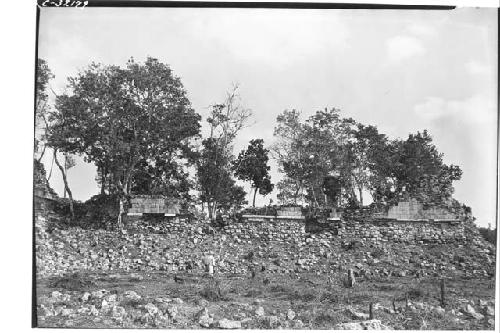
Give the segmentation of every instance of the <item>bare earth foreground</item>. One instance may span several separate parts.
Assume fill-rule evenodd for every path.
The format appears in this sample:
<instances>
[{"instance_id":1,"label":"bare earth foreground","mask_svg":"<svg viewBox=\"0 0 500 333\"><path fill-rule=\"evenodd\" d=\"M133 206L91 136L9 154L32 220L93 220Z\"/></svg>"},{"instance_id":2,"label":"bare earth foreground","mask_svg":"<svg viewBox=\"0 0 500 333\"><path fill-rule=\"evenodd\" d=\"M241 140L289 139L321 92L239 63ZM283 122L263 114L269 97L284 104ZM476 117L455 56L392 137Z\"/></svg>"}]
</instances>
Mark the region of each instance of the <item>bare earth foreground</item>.
<instances>
[{"instance_id":1,"label":"bare earth foreground","mask_svg":"<svg viewBox=\"0 0 500 333\"><path fill-rule=\"evenodd\" d=\"M494 330L494 287L489 279L454 280L447 283L446 304L444 309L440 307L440 282L432 278L417 279L413 278L391 277L366 280L361 279L353 289L342 286L340 275L329 279L311 274L300 274L293 278L289 276L260 274L254 278L242 276L216 276L213 280L200 274L193 273L178 275L163 272L133 273L128 272L98 273L83 273L65 278L45 278L37 281L39 327L123 328L187 328L198 329L203 327L224 328L241 328L352 329L372 328L377 329L481 329ZM370 302L374 320L368 321Z\"/></svg>"}]
</instances>

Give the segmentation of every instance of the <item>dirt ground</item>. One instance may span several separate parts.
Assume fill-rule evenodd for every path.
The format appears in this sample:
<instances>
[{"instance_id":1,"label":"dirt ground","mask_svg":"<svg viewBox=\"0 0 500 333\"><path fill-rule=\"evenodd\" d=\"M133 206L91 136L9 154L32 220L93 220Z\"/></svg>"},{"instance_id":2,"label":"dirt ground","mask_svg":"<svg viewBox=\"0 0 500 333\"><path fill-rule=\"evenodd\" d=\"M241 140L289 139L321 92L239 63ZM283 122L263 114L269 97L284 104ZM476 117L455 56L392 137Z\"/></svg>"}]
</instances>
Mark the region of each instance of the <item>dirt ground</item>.
<instances>
[{"instance_id":1,"label":"dirt ground","mask_svg":"<svg viewBox=\"0 0 500 333\"><path fill-rule=\"evenodd\" d=\"M344 274L328 276L311 274L273 275L260 272L253 278L249 276L216 276L210 279L201 272L184 273L148 272L112 272L107 273L83 272L76 275L64 278L41 278L37 280L38 327L119 328L157 327L162 328L217 328L217 322L222 319L238 322L244 328L333 329L337 324L363 321L368 319L371 305L373 319L378 319L384 326L394 329L459 330L494 330L494 316L491 312L494 305L495 289L494 279L457 279L445 281L445 307L441 309L441 281L436 278L393 277L364 279L360 277L353 288L347 288ZM203 327L199 318L204 310L208 323ZM467 314L467 306L474 308L478 315ZM138 295L133 299L129 298L130 291Z\"/></svg>"}]
</instances>

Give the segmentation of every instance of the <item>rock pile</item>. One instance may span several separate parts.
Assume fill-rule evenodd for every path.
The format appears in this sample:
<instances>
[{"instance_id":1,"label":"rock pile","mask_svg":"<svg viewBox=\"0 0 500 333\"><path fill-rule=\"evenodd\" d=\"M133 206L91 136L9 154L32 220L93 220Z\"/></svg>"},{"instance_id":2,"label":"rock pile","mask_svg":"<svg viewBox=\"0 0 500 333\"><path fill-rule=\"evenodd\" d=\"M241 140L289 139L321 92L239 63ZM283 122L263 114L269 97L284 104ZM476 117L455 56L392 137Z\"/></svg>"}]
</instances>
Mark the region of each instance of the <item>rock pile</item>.
<instances>
[{"instance_id":1,"label":"rock pile","mask_svg":"<svg viewBox=\"0 0 500 333\"><path fill-rule=\"evenodd\" d=\"M216 262L215 273L229 273L240 274L263 269L273 273L312 272L327 273L352 268L357 276L413 276L461 274L467 276L493 276L495 264L495 248L490 244L481 240L481 236L464 223L465 240L445 243L438 242L427 244L411 241L379 241L379 235L387 231L383 227L359 237L348 237L328 231L313 234L305 232L303 223L296 220L283 220L266 223L235 223L216 230L203 221L191 223L178 219L152 225L140 220L131 230L116 231L88 230L75 227L66 229L54 228L50 231L46 218L37 214L35 223L37 272L43 276L56 275L83 270L182 271L203 268L202 257L204 253L213 253ZM360 223L345 222L345 230ZM373 226L366 226L363 230L375 230Z\"/></svg>"}]
</instances>

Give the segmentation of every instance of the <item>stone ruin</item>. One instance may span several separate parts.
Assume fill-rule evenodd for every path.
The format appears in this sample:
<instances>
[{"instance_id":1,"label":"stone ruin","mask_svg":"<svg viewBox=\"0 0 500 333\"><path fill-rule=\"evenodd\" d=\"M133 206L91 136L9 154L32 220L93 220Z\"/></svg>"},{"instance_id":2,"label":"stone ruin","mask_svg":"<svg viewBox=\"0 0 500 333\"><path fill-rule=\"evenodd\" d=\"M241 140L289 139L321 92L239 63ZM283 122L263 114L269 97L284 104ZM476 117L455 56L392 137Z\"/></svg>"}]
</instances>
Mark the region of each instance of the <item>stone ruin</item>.
<instances>
[{"instance_id":1,"label":"stone ruin","mask_svg":"<svg viewBox=\"0 0 500 333\"><path fill-rule=\"evenodd\" d=\"M391 208L385 215L368 219L349 216L346 212L333 212L322 229L315 231L307 230L308 217L302 215L301 207L282 207L273 215L243 215L238 219L232 219L228 224L215 228L207 221L202 219L189 220L179 214L178 205L164 198L138 197L133 199L130 214L176 214L176 218L165 218L162 223L137 228L133 227L134 223L147 223L139 217L125 224L127 230L119 231L56 228L49 232L45 225L55 214L48 209L37 209L37 203L49 201L35 192L36 273L44 276L57 275L83 270L183 271L188 267L201 266L202 254L213 252L216 264L216 273L227 273L236 274L247 273L252 266L266 265L268 272L282 273L312 271L326 273L352 265L353 260L367 260L358 274L400 274L413 275L423 270L439 270L439 274L462 271L466 274L482 276L494 274L495 250L493 246L484 241L471 219L450 219L439 210L425 210L415 203L401 204ZM463 249L468 253L466 258L455 257L455 250L442 252L441 256L449 256L446 265L434 266L434 260L427 262L423 258L427 256L421 244L441 245L451 249ZM380 249L391 254L391 268L379 268L368 252L344 251L345 242L364 244L372 250ZM40 182L36 187L50 197L50 188ZM408 265L408 261L415 257L416 264Z\"/></svg>"},{"instance_id":2,"label":"stone ruin","mask_svg":"<svg viewBox=\"0 0 500 333\"><path fill-rule=\"evenodd\" d=\"M180 206L178 201L174 199L159 195L133 195L130 201L130 207L127 214L129 216L141 216L144 214L162 214L168 217L174 217L179 214L180 210Z\"/></svg>"},{"instance_id":3,"label":"stone ruin","mask_svg":"<svg viewBox=\"0 0 500 333\"><path fill-rule=\"evenodd\" d=\"M423 205L414 198L411 198L407 201L401 201L396 205L390 207L386 216L389 219L415 221L420 221L424 220L431 221L458 221L458 217L443 208L434 206L424 209Z\"/></svg>"}]
</instances>

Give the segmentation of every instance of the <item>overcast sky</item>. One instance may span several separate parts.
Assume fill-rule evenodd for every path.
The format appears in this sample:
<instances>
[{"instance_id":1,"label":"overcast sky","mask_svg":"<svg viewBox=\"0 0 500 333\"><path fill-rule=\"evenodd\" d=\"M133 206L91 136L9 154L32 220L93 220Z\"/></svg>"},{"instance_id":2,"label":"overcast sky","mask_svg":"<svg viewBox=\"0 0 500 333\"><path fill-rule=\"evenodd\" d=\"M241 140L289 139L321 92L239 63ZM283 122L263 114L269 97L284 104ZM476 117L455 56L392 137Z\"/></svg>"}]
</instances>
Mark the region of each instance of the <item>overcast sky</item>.
<instances>
[{"instance_id":1,"label":"overcast sky","mask_svg":"<svg viewBox=\"0 0 500 333\"><path fill-rule=\"evenodd\" d=\"M254 111L253 125L243 131L237 140L235 153L245 147L251 138L263 138L268 145L272 143L276 116L285 109L299 109L307 117L319 109L334 107L341 108L343 117L351 117L363 123L375 125L391 138L403 138L419 130L428 129L447 163L459 164L463 171L462 180L455 183L457 199L471 206L480 225L495 224L496 184L497 65L497 22L496 9L459 9L450 11L354 10L218 9L117 8L41 8L39 38L39 56L47 61L56 78L50 84L58 94L64 91L66 79L93 61L108 64L124 65L131 56L142 63L148 55L170 65L175 74L181 78L194 108L205 119L211 104L221 102L233 83L238 83L243 104ZM69 171L69 182L76 199L85 200L98 192L95 180L95 168L78 159L78 165ZM63 186L59 173L55 168L51 184L61 194ZM281 179L273 163L273 182ZM269 203L269 196L264 199L258 197L257 204ZM46 157L46 168L50 169L50 158Z\"/></svg>"}]
</instances>

